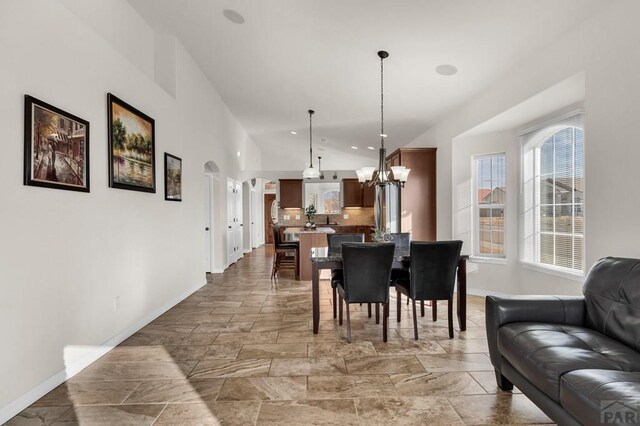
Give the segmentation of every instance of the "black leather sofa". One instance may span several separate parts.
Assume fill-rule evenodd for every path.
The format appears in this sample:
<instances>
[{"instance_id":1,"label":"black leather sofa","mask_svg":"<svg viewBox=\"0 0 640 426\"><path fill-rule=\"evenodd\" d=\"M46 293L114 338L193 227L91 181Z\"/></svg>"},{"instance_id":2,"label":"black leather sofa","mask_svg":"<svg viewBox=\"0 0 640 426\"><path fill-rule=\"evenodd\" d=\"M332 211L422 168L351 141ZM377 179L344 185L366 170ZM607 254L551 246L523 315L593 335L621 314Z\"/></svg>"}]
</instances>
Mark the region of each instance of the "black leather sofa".
<instances>
[{"instance_id":1,"label":"black leather sofa","mask_svg":"<svg viewBox=\"0 0 640 426\"><path fill-rule=\"evenodd\" d=\"M514 384L553 420L560 425L638 424L639 418L632 419L634 406L640 416L640 260L608 257L598 261L589 272L583 287L583 296L535 296L507 297L487 296L486 301L486 323L491 360L495 369L498 386L504 390L511 390Z\"/></svg>"}]
</instances>

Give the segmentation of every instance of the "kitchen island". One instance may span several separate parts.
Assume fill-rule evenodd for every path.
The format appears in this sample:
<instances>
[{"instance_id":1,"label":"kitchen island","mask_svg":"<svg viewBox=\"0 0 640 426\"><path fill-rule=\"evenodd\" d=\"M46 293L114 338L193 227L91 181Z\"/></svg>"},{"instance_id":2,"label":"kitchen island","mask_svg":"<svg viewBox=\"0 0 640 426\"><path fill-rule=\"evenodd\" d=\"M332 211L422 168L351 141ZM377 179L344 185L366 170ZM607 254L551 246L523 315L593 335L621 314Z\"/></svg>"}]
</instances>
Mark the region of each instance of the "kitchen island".
<instances>
[{"instance_id":1,"label":"kitchen island","mask_svg":"<svg viewBox=\"0 0 640 426\"><path fill-rule=\"evenodd\" d=\"M312 280L311 250L314 247L328 247L326 234L332 234L336 231L329 227L318 227L315 229L308 229L301 227L287 227L283 232L285 241L299 241L299 255L298 259L299 265L299 274L301 280Z\"/></svg>"}]
</instances>

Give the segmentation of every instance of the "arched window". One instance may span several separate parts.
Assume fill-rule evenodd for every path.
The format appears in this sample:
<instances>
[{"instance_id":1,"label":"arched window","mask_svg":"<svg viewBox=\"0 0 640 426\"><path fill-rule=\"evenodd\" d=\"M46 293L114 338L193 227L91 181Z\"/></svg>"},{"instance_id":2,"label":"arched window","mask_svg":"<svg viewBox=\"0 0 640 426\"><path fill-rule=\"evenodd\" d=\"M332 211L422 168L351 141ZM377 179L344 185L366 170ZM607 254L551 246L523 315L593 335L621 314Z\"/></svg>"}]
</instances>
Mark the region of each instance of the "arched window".
<instances>
[{"instance_id":1,"label":"arched window","mask_svg":"<svg viewBox=\"0 0 640 426\"><path fill-rule=\"evenodd\" d=\"M526 141L523 147L523 261L568 272L583 274L584 263L584 135L580 117L572 118L537 130L523 137Z\"/></svg>"}]
</instances>

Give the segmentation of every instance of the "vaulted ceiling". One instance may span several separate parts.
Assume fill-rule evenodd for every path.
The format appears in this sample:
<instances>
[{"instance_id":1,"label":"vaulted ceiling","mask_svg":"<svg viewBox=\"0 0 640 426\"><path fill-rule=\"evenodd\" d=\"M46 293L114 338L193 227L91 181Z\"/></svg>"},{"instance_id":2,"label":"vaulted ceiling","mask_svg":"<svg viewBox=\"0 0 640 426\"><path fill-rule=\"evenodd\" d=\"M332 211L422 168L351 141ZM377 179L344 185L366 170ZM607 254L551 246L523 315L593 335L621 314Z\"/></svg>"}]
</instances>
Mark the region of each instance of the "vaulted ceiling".
<instances>
[{"instance_id":1,"label":"vaulted ceiling","mask_svg":"<svg viewBox=\"0 0 640 426\"><path fill-rule=\"evenodd\" d=\"M375 165L376 152L366 147L379 147L380 95L380 69L377 50L388 50L391 56L385 61L385 128L390 149L405 145L432 126L440 118L462 105L509 71L510 67L549 44L606 5L607 0L239 0L128 0L153 28L175 35L190 53L216 88L229 108L265 153L264 168L272 170L302 170L308 160L308 108L314 109L314 138L317 155L323 155L323 169L352 169L366 164ZM441 64L453 64L459 72L451 77L438 74L434 69ZM223 16L224 9L232 9L243 16L245 23L237 25Z\"/></svg>"}]
</instances>

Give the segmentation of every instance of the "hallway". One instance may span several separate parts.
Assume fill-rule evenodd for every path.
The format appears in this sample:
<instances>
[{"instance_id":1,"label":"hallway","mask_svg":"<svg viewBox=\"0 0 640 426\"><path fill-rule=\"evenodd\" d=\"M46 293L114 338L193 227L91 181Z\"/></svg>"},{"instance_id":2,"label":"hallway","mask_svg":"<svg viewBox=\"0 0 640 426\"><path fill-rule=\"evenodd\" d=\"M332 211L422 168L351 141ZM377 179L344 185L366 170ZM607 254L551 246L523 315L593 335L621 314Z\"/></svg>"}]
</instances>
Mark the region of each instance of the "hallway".
<instances>
[{"instance_id":1,"label":"hallway","mask_svg":"<svg viewBox=\"0 0 640 426\"><path fill-rule=\"evenodd\" d=\"M422 424L437 425L550 423L549 419L522 394L497 391L489 358L484 327L484 300L479 297L468 297L468 330L448 340L444 305L439 311L443 316L434 324L428 307L424 318L419 318L420 340L413 340L412 319L404 304L401 324L395 321L395 303L390 303L389 343L382 343L382 326L366 316L366 307L352 306L353 344L346 343L346 330L332 318L331 291L328 281L321 281L321 322L319 335L312 335L310 282L295 282L287 271L275 282L269 280L272 251L267 246L255 250L221 274L209 275L207 284L70 380L48 394L10 421L9 425L46 424L114 425L119 424L143 425L360 424Z\"/></svg>"}]
</instances>

